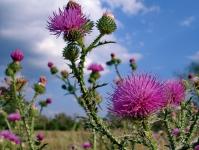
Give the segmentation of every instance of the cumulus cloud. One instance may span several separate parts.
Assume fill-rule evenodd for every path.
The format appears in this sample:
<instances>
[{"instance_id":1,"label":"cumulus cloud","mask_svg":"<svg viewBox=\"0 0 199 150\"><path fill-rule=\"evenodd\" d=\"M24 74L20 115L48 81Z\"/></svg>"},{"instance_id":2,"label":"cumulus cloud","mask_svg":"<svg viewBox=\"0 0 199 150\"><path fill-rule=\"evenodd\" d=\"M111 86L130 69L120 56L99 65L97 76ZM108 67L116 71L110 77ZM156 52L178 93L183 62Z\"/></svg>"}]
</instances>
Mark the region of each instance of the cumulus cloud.
<instances>
[{"instance_id":1,"label":"cumulus cloud","mask_svg":"<svg viewBox=\"0 0 199 150\"><path fill-rule=\"evenodd\" d=\"M29 51L37 56L37 58L30 58L29 61L32 64L38 67L46 68L45 64L49 61L52 61L60 67L62 68L66 66L62 58L62 50L65 45L64 41L60 38L56 39L55 37L50 35L46 28L47 18L52 15L52 11L58 10L59 6L60 8L67 4L65 0L41 0L43 1L35 0L19 0L0 0L0 7L8 10L5 13L2 9L2 16L0 16L3 23L0 23L0 36L3 37L20 40L29 43L31 46ZM142 56L141 54L137 53L129 53L127 49L123 46L119 44L110 44L112 45L102 47L95 50L95 53L91 53L88 58L87 64L94 62L102 63L109 59L109 53L113 52L120 56L124 61L133 56L139 60ZM102 15L107 9L102 6L102 0L78 0L79 3L82 4L83 9L88 16L93 20L96 20L102 16ZM130 6L127 4L129 8L124 8L130 11L137 12L141 9L145 8L142 2L134 1L130 2ZM91 36L86 37L86 43L89 44L91 40L99 34L96 28ZM116 35L112 35L105 38L109 40L118 41ZM118 20L119 26L122 26ZM121 6L121 3L117 4ZM112 0L109 1L112 2Z\"/></svg>"},{"instance_id":2,"label":"cumulus cloud","mask_svg":"<svg viewBox=\"0 0 199 150\"><path fill-rule=\"evenodd\" d=\"M191 16L184 19L184 20L180 22L180 25L186 27L187 27L191 26L194 21L195 21L195 17L193 16Z\"/></svg>"},{"instance_id":3,"label":"cumulus cloud","mask_svg":"<svg viewBox=\"0 0 199 150\"><path fill-rule=\"evenodd\" d=\"M155 11L159 11L161 9L157 6L152 6L148 7L144 4L142 0L102 0L106 3L112 8L114 9L117 8L122 8L123 12L126 12L124 13L135 15L141 12L146 13Z\"/></svg>"}]
</instances>

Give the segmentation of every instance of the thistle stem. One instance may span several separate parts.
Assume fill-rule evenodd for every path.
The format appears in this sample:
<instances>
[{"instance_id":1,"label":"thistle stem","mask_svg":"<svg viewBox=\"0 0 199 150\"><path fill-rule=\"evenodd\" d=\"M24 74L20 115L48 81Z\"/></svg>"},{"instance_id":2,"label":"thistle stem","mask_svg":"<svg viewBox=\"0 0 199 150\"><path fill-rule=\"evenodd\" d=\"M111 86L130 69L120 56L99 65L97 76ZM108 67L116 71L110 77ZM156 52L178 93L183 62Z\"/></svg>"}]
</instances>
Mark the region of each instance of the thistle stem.
<instances>
[{"instance_id":1,"label":"thistle stem","mask_svg":"<svg viewBox=\"0 0 199 150\"><path fill-rule=\"evenodd\" d=\"M114 65L116 73L120 80L122 80L122 77L119 71L118 66L117 64Z\"/></svg>"}]
</instances>

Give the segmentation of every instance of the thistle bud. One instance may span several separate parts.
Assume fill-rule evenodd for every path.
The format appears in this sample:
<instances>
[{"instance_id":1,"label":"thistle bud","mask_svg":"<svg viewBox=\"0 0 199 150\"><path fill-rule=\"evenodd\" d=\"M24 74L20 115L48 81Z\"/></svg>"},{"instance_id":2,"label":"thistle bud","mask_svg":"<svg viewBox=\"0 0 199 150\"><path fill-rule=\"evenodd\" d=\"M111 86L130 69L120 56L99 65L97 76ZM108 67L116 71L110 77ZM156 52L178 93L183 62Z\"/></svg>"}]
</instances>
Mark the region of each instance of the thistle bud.
<instances>
[{"instance_id":1,"label":"thistle bud","mask_svg":"<svg viewBox=\"0 0 199 150\"><path fill-rule=\"evenodd\" d=\"M21 62L23 60L24 56L23 52L19 49L14 50L11 54L12 55L10 55L14 62Z\"/></svg>"},{"instance_id":2,"label":"thistle bud","mask_svg":"<svg viewBox=\"0 0 199 150\"><path fill-rule=\"evenodd\" d=\"M6 76L13 76L14 74L13 70L11 68L7 68L5 71Z\"/></svg>"},{"instance_id":3,"label":"thistle bud","mask_svg":"<svg viewBox=\"0 0 199 150\"><path fill-rule=\"evenodd\" d=\"M103 14L103 16L99 19L97 23L97 27L101 34L109 34L113 33L116 29L117 27L115 21L115 19L112 13L109 13L107 12Z\"/></svg>"},{"instance_id":4,"label":"thistle bud","mask_svg":"<svg viewBox=\"0 0 199 150\"><path fill-rule=\"evenodd\" d=\"M81 7L77 2L76 4L75 0L69 0L68 5L67 3L66 9L75 9L80 11L81 13Z\"/></svg>"},{"instance_id":5,"label":"thistle bud","mask_svg":"<svg viewBox=\"0 0 199 150\"><path fill-rule=\"evenodd\" d=\"M48 67L51 68L55 65L51 62L48 62Z\"/></svg>"},{"instance_id":6,"label":"thistle bud","mask_svg":"<svg viewBox=\"0 0 199 150\"><path fill-rule=\"evenodd\" d=\"M58 71L57 67L53 66L50 68L51 75L52 74L53 75L58 73Z\"/></svg>"},{"instance_id":7,"label":"thistle bud","mask_svg":"<svg viewBox=\"0 0 199 150\"><path fill-rule=\"evenodd\" d=\"M76 45L70 44L68 46L64 48L63 55L63 56L66 60L75 61L76 61L79 56L79 49Z\"/></svg>"},{"instance_id":8,"label":"thistle bud","mask_svg":"<svg viewBox=\"0 0 199 150\"><path fill-rule=\"evenodd\" d=\"M67 70L62 70L61 73L62 78L66 79L67 77L68 79L69 74Z\"/></svg>"}]
</instances>

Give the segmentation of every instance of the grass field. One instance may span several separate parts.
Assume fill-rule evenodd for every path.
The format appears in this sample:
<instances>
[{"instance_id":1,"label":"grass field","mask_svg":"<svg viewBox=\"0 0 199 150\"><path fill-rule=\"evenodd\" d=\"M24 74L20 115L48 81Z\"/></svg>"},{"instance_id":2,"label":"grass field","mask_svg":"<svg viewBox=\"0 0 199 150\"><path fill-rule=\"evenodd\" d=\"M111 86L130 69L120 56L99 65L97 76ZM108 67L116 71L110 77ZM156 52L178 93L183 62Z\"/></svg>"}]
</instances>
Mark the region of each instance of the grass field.
<instances>
[{"instance_id":1,"label":"grass field","mask_svg":"<svg viewBox=\"0 0 199 150\"><path fill-rule=\"evenodd\" d=\"M91 137L89 133L84 131L64 131L44 131L46 137L44 142L49 143L49 145L44 149L47 150L73 150L69 147L72 145L76 145L77 149L78 150L83 150L82 145L84 142L89 140L89 137ZM157 136L159 147L160 145L159 150L167 150L167 149L164 145L165 143L163 139L158 137ZM97 150L106 150L103 143L99 140L98 141ZM147 148L141 145L137 145L136 148L136 150L147 150Z\"/></svg>"}]
</instances>

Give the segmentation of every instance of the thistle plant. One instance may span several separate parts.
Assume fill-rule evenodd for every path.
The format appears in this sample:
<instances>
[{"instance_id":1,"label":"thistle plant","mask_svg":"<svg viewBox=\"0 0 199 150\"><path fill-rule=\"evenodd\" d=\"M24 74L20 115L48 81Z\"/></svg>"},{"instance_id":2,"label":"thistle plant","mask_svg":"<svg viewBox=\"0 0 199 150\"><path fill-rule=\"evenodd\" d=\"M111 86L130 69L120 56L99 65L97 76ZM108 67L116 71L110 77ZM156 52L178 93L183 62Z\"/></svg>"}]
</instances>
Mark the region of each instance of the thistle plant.
<instances>
[{"instance_id":1,"label":"thistle plant","mask_svg":"<svg viewBox=\"0 0 199 150\"><path fill-rule=\"evenodd\" d=\"M75 97L80 106L84 109L89 121L89 125L94 136L92 145L94 150L96 150L97 137L101 136L107 146L106 149L121 149L119 150L135 149L136 144L141 144L152 150L156 150L160 148L157 139L154 137L153 126L156 122L159 122L163 129L159 132L166 138L166 144L164 149L179 150L193 149L198 147L199 143L198 135L195 134L198 129L199 110L192 100L193 95L198 98L198 87L199 79L196 80L193 76L189 81L180 79L166 81L162 81L153 75L147 73L143 74L135 73L137 66L135 59L133 58L129 60L132 75L126 77L122 77L119 71L119 64L121 64L121 59L117 58L115 53L111 53L111 59L105 63L109 66L114 66L117 75L119 79L114 87L114 91L110 96L108 108L111 113L122 120L125 120L127 124L128 134L126 131L122 134L119 135L114 133L109 127L107 122L102 119L98 114L102 99L97 90L108 84L106 83L101 83L99 79L101 78L100 72L104 70L102 66L96 63L90 65L87 69L91 72L87 80L84 70L86 60L88 55L95 52L95 48L112 43L116 41L103 41L102 38L106 35L112 34L117 28L113 14L105 12L97 22L94 22L87 18L79 4L74 1L70 0L66 6L62 9L59 9L58 13L54 12L52 17L49 17L48 28L51 33L58 36L62 36L66 44L66 45L63 49L63 58L66 60L70 70L60 72L58 68L51 62L47 63L52 75L54 75L58 78L63 81L62 89ZM86 35L91 34L94 26L98 29L99 35L87 46L84 41Z\"/></svg>"},{"instance_id":2,"label":"thistle plant","mask_svg":"<svg viewBox=\"0 0 199 150\"><path fill-rule=\"evenodd\" d=\"M23 150L27 149L34 150L40 150L44 148L46 144L42 142L42 138L41 134L36 135L34 128L34 123L39 115L39 113L35 105L39 96L45 93L47 79L43 76L40 77L38 82L33 85L33 96L31 100L27 100L25 93L26 92L25 87L26 89L27 80L23 77L20 74L22 67L21 63L24 57L23 52L19 49L15 49L11 54L12 61L7 67L5 71L5 83L0 88L0 114L1 118L3 118L6 125L5 127L1 128L0 134L0 138L5 142L0 142L0 149L4 150L7 149L12 149Z\"/></svg>"}]
</instances>

